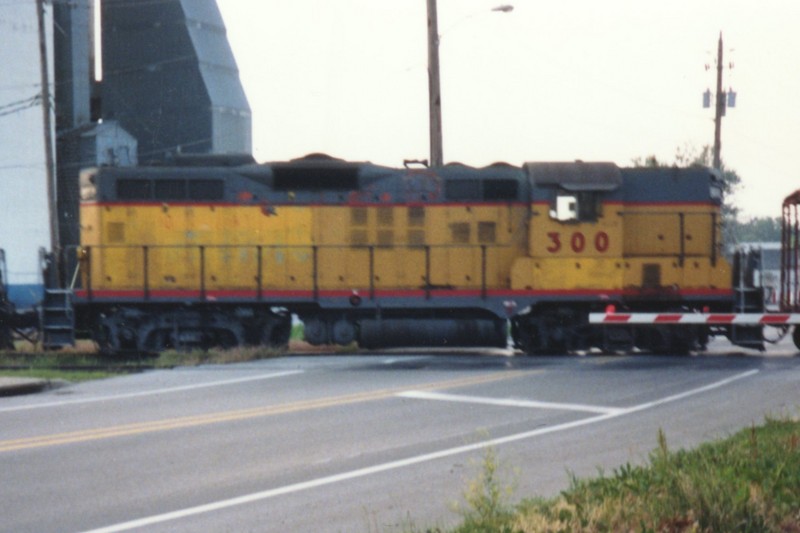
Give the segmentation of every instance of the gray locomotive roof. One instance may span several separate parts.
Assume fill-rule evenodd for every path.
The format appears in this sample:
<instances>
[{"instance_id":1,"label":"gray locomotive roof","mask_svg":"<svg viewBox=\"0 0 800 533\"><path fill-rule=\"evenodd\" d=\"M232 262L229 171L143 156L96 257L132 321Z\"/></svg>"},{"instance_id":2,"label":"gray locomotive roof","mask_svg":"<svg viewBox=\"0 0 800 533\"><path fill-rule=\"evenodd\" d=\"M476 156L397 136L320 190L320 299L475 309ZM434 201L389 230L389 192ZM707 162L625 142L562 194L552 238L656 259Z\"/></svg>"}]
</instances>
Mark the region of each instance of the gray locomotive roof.
<instances>
[{"instance_id":1,"label":"gray locomotive roof","mask_svg":"<svg viewBox=\"0 0 800 533\"><path fill-rule=\"evenodd\" d=\"M526 162L523 167L536 186L557 186L569 191L612 191L618 189L622 184L622 174L616 164L603 162L595 163L578 162Z\"/></svg>"}]
</instances>

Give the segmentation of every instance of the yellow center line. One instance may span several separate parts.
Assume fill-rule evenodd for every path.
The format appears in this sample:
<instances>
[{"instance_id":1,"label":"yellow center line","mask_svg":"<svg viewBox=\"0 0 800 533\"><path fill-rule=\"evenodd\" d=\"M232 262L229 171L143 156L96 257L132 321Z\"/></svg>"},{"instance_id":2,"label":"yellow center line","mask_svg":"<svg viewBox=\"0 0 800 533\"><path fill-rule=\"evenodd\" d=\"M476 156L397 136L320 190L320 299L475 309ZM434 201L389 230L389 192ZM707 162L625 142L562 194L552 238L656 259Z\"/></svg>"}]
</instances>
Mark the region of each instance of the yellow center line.
<instances>
[{"instance_id":1,"label":"yellow center line","mask_svg":"<svg viewBox=\"0 0 800 533\"><path fill-rule=\"evenodd\" d=\"M11 451L97 440L207 425L326 408L389 398L408 389L421 390L449 389L518 378L541 372L541 370L523 371L497 372L491 374L431 383L426 385L415 385L302 401L286 404L253 408L128 424L32 437L0 441L0 453Z\"/></svg>"}]
</instances>

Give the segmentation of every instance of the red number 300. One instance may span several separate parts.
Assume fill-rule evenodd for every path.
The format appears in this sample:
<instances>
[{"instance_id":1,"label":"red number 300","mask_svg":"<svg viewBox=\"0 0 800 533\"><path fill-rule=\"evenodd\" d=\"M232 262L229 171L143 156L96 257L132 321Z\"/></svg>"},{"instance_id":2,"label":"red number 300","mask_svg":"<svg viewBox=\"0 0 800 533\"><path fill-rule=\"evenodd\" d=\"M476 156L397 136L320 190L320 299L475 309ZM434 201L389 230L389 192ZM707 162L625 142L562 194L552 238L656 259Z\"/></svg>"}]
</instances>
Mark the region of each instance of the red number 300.
<instances>
[{"instance_id":1,"label":"red number 300","mask_svg":"<svg viewBox=\"0 0 800 533\"><path fill-rule=\"evenodd\" d=\"M581 232L573 232L570 237L569 242L571 250L576 253L583 253L586 247L586 236ZM596 251L602 253L606 252L609 248L610 244L610 239L607 233L602 230L595 234L593 244ZM545 249L551 253L556 253L562 250L561 234L558 232L548 232L547 236L549 240L549 244Z\"/></svg>"}]
</instances>

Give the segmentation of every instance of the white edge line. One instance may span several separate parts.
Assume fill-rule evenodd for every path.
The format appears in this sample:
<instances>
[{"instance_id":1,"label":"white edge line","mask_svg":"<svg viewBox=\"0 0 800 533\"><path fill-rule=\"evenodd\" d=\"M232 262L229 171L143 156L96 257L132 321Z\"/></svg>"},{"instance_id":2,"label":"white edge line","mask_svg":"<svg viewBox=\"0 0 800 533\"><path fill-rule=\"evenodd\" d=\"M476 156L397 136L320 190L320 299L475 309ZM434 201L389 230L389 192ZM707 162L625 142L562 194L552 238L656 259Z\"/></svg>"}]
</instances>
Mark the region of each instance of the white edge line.
<instances>
[{"instance_id":1,"label":"white edge line","mask_svg":"<svg viewBox=\"0 0 800 533\"><path fill-rule=\"evenodd\" d=\"M447 449L364 468L250 494L238 497L121 523L84 532L85 533L115 533L139 528L264 500L287 494L295 493L337 483L469 452L531 438L546 434L575 428L619 417L722 387L735 381L755 375L759 370L748 371L702 387L629 408L561 424Z\"/></svg>"},{"instance_id":2,"label":"white edge line","mask_svg":"<svg viewBox=\"0 0 800 533\"><path fill-rule=\"evenodd\" d=\"M598 414L613 414L626 410L623 408L617 408L587 405L566 403L558 403L526 400L500 399L439 393L435 392L417 391L411 391L401 392L395 396L415 399L447 401L510 407L532 408L562 410L597 413Z\"/></svg>"},{"instance_id":3,"label":"white edge line","mask_svg":"<svg viewBox=\"0 0 800 533\"><path fill-rule=\"evenodd\" d=\"M649 402L625 409L626 412L630 413L647 409L660 405L672 402L694 395L710 391L722 387L731 383L754 375L760 372L757 368L713 383L687 391Z\"/></svg>"},{"instance_id":4,"label":"white edge line","mask_svg":"<svg viewBox=\"0 0 800 533\"><path fill-rule=\"evenodd\" d=\"M0 408L0 413L7 412L71 405L125 399L149 396L207 388L283 377L303 373L303 370L291 370L253 376L188 385L114 395L103 396L66 400L36 404L24 405Z\"/></svg>"}]
</instances>

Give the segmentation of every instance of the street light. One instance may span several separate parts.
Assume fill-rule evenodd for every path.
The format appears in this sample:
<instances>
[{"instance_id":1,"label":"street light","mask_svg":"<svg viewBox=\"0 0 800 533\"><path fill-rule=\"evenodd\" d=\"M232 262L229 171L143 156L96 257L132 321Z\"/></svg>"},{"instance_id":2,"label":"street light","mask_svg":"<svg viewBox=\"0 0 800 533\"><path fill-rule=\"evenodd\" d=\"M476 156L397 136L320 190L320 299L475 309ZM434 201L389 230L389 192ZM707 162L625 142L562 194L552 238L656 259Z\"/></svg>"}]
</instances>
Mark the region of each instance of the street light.
<instances>
[{"instance_id":1,"label":"street light","mask_svg":"<svg viewBox=\"0 0 800 533\"><path fill-rule=\"evenodd\" d=\"M428 26L428 69L429 93L430 167L438 167L443 165L443 152L441 106L440 73L439 58L439 40L437 10L437 0L427 0ZM490 11L506 13L513 11L513 5L505 4L494 7Z\"/></svg>"}]
</instances>

